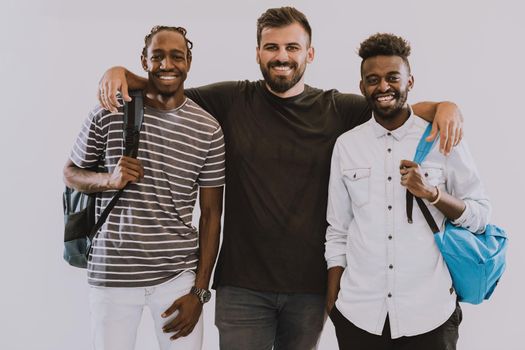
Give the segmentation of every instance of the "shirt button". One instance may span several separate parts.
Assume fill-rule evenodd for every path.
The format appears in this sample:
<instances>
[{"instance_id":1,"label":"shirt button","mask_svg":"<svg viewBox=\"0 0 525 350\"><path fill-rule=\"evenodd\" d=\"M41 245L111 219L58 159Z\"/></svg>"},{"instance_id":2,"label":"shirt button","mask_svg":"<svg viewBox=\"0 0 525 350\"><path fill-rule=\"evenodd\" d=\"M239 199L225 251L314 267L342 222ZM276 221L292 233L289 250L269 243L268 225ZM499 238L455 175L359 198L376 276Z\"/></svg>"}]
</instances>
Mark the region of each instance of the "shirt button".
<instances>
[{"instance_id":1,"label":"shirt button","mask_svg":"<svg viewBox=\"0 0 525 350\"><path fill-rule=\"evenodd\" d=\"M393 269L393 265L391 263L389 266L389 269Z\"/></svg>"},{"instance_id":2,"label":"shirt button","mask_svg":"<svg viewBox=\"0 0 525 350\"><path fill-rule=\"evenodd\" d=\"M388 152L390 153L392 151L391 148L388 148L387 151Z\"/></svg>"},{"instance_id":3,"label":"shirt button","mask_svg":"<svg viewBox=\"0 0 525 350\"><path fill-rule=\"evenodd\" d=\"M390 177L389 175L387 179L389 180L387 181L389 181L393 180L392 179L391 175Z\"/></svg>"},{"instance_id":4,"label":"shirt button","mask_svg":"<svg viewBox=\"0 0 525 350\"><path fill-rule=\"evenodd\" d=\"M391 210L392 208L392 206L390 204L388 207L388 210Z\"/></svg>"},{"instance_id":5,"label":"shirt button","mask_svg":"<svg viewBox=\"0 0 525 350\"><path fill-rule=\"evenodd\" d=\"M388 298L391 298L392 296L392 294L390 293L388 293Z\"/></svg>"},{"instance_id":6,"label":"shirt button","mask_svg":"<svg viewBox=\"0 0 525 350\"><path fill-rule=\"evenodd\" d=\"M391 133L389 132L386 134L389 136L391 136Z\"/></svg>"},{"instance_id":7,"label":"shirt button","mask_svg":"<svg viewBox=\"0 0 525 350\"><path fill-rule=\"evenodd\" d=\"M392 240L393 236L391 235L389 235L388 238L390 240Z\"/></svg>"}]
</instances>

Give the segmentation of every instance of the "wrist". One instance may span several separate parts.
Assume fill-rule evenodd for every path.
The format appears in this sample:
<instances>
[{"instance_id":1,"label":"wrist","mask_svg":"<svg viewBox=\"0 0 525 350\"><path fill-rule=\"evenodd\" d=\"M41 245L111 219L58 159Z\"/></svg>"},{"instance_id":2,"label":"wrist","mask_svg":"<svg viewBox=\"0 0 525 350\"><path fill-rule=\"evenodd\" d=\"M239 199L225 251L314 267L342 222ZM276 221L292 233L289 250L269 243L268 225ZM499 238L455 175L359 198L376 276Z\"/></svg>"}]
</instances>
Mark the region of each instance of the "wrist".
<instances>
[{"instance_id":1,"label":"wrist","mask_svg":"<svg viewBox=\"0 0 525 350\"><path fill-rule=\"evenodd\" d=\"M427 200L428 202L432 202L435 201L438 195L438 190L436 186L429 186L426 191L426 194L423 198Z\"/></svg>"}]
</instances>

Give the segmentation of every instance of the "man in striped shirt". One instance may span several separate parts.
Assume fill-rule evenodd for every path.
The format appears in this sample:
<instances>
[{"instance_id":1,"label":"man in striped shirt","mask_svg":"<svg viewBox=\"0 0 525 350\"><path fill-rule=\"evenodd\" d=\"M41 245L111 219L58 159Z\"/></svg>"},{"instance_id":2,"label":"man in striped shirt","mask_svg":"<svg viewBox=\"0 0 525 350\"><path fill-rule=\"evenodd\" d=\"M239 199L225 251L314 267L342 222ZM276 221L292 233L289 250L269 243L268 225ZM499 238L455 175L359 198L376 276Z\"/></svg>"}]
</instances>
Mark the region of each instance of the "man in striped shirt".
<instances>
[{"instance_id":1,"label":"man in striped shirt","mask_svg":"<svg viewBox=\"0 0 525 350\"><path fill-rule=\"evenodd\" d=\"M109 216L94 242L88 265L88 282L90 286L90 303L94 344L96 349L134 349L136 333L144 305L150 307L161 349L201 349L203 332L202 317L202 304L209 300L209 281L218 251L225 167L224 141L221 127L213 117L184 95L184 83L191 64L191 44L184 28L156 26L146 37L142 57L143 69L148 72L148 82L144 91L145 109L137 159L123 156L123 110L112 113L98 107L93 110L81 129L64 170L64 178L67 185L83 192L100 192L96 208L99 215L115 192L130 183ZM198 231L192 224L192 215L198 193L201 213ZM105 172L93 172L85 169L99 165Z\"/></svg>"}]
</instances>

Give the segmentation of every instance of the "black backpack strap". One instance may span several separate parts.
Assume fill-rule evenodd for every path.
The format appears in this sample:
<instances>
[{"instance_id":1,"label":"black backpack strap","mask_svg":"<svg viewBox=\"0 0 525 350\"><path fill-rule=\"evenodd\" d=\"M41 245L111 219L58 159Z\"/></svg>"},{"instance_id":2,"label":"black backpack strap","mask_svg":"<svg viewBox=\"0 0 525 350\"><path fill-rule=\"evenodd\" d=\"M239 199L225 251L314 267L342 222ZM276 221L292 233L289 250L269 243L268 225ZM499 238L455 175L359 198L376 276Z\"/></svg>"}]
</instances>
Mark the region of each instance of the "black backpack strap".
<instances>
[{"instance_id":1,"label":"black backpack strap","mask_svg":"<svg viewBox=\"0 0 525 350\"><path fill-rule=\"evenodd\" d=\"M143 97L142 90L131 90L130 95L133 100L129 103L125 102L124 107L123 126L125 149L124 154L131 157L136 158L138 152L140 132L142 125L144 113ZM101 227L108 217L110 212L116 204L129 183L125 187L119 190L104 209L89 235L91 241L93 241ZM89 255L91 248L88 254Z\"/></svg>"},{"instance_id":2,"label":"black backpack strap","mask_svg":"<svg viewBox=\"0 0 525 350\"><path fill-rule=\"evenodd\" d=\"M412 224L412 218L413 202L414 197L424 217L427 222L433 233L437 233L441 231L438 226L428 208L425 204L421 198L415 196L407 190L406 197L407 203L406 201L407 216L408 222Z\"/></svg>"}]
</instances>

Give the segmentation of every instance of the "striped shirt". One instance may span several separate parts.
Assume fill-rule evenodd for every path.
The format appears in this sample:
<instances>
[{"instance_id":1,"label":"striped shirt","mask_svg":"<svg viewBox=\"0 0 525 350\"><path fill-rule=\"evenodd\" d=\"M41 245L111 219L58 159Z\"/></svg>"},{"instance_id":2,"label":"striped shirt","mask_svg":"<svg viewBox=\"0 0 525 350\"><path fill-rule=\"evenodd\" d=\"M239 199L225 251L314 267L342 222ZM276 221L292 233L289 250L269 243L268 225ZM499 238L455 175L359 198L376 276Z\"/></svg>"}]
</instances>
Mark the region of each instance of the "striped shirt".
<instances>
[{"instance_id":1,"label":"striped shirt","mask_svg":"<svg viewBox=\"0 0 525 350\"><path fill-rule=\"evenodd\" d=\"M173 110L161 111L146 106L140 136L138 157L144 168L144 178L137 183L129 184L110 214L94 242L88 265L88 283L95 286L120 287L139 287L160 284L187 270L196 270L199 246L197 229L192 225L192 215L199 187L215 187L225 185L225 154L223 133L217 121L189 98L181 106ZM70 158L79 168L91 168L97 164L104 164L103 172L112 172L124 151L122 109L117 113L110 113L99 107L90 113L81 130L73 147ZM109 202L116 191L105 191L97 199L97 217Z\"/></svg>"}]
</instances>

